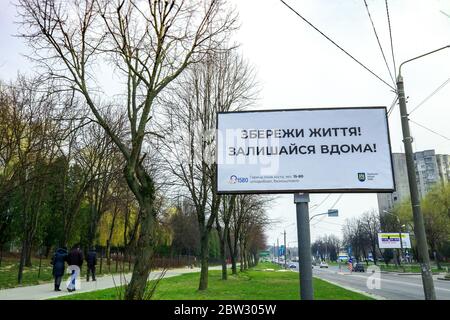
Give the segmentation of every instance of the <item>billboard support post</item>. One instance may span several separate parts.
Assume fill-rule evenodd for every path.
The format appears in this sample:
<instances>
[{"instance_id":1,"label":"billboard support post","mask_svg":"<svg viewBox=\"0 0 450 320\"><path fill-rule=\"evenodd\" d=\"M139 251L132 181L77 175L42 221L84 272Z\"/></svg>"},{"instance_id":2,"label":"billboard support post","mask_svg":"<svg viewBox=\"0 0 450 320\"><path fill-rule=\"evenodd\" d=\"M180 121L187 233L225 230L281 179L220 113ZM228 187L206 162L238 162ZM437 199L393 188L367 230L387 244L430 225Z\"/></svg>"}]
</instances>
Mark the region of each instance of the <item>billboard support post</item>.
<instances>
[{"instance_id":1,"label":"billboard support post","mask_svg":"<svg viewBox=\"0 0 450 320\"><path fill-rule=\"evenodd\" d=\"M298 245L299 257L299 267L300 289L300 298L303 300L313 300L312 268L311 253L309 215L309 193L296 193L294 196L294 203L296 204L297 226Z\"/></svg>"}]
</instances>

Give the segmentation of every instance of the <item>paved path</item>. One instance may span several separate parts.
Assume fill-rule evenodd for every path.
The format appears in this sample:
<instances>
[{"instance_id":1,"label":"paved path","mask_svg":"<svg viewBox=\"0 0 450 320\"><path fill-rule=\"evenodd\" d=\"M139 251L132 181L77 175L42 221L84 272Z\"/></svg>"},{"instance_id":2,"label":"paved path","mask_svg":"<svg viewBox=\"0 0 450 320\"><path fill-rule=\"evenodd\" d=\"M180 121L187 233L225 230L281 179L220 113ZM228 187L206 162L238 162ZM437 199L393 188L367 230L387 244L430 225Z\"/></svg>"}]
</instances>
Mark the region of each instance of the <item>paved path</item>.
<instances>
[{"instance_id":1,"label":"paved path","mask_svg":"<svg viewBox=\"0 0 450 320\"><path fill-rule=\"evenodd\" d=\"M76 291L77 292L70 293L63 289L65 286L65 278L61 284L61 287L64 291L58 292L53 291L53 282L45 284L39 285L22 287L0 290L0 300L44 300L72 294L87 292L115 287L125 283L125 278L128 282L131 277L131 273L121 276L119 274L102 276L97 278L97 281L92 281L88 282L84 279L81 280L81 289ZM186 273L199 272L201 268L195 268L191 269L185 266L185 268L173 269L167 271L164 277L166 278L180 275ZM161 274L161 271L153 271L149 277L150 280L158 278ZM210 270L220 270L222 266L209 267Z\"/></svg>"}]
</instances>

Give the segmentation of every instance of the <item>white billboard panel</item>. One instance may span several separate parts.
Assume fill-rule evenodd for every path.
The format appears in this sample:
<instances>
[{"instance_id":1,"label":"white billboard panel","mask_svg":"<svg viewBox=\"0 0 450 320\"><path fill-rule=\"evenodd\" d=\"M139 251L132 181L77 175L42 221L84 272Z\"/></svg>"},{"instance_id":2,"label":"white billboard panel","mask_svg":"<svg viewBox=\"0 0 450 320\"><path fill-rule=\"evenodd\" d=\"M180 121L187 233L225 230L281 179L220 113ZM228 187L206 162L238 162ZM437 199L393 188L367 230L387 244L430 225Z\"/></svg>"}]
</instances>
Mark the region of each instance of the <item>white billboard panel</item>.
<instances>
[{"instance_id":1,"label":"white billboard panel","mask_svg":"<svg viewBox=\"0 0 450 320\"><path fill-rule=\"evenodd\" d=\"M411 244L410 237L409 233L401 233L402 240L402 244L400 244L400 234L398 233L378 233L378 239L379 247L380 249L387 248L411 248Z\"/></svg>"},{"instance_id":2,"label":"white billboard panel","mask_svg":"<svg viewBox=\"0 0 450 320\"><path fill-rule=\"evenodd\" d=\"M217 113L217 193L269 193L306 192L391 192L395 189L392 169L391 152L386 111L386 107L360 107L354 108L298 109Z\"/></svg>"}]
</instances>

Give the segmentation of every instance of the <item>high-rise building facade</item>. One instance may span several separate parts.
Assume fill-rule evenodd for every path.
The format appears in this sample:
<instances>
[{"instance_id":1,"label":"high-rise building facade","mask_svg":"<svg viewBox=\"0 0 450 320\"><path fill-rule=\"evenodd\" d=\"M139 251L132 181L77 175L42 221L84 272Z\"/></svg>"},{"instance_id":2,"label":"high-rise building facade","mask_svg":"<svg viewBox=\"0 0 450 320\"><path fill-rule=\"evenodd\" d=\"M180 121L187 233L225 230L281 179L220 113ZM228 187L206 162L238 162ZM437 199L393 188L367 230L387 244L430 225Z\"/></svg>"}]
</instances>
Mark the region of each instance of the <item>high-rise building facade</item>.
<instances>
[{"instance_id":1,"label":"high-rise building facade","mask_svg":"<svg viewBox=\"0 0 450 320\"><path fill-rule=\"evenodd\" d=\"M416 172L416 176L418 187L419 194L420 198L423 198L439 180L439 176L436 156L434 150L427 150L423 151L414 153L415 166Z\"/></svg>"},{"instance_id":2,"label":"high-rise building facade","mask_svg":"<svg viewBox=\"0 0 450 320\"><path fill-rule=\"evenodd\" d=\"M434 150L426 150L414 153L416 176L419 194L422 199L425 195L437 183L445 183L450 182L450 155L436 155ZM394 177L396 187L396 191L392 193L381 193L377 194L379 212L388 211L393 208L395 204L402 202L410 196L409 185L407 174L406 158L404 153L392 153Z\"/></svg>"},{"instance_id":3,"label":"high-rise building facade","mask_svg":"<svg viewBox=\"0 0 450 320\"><path fill-rule=\"evenodd\" d=\"M442 154L441 154L436 155L436 156L438 171L439 176L441 181L448 183L450 183L450 155Z\"/></svg>"}]
</instances>

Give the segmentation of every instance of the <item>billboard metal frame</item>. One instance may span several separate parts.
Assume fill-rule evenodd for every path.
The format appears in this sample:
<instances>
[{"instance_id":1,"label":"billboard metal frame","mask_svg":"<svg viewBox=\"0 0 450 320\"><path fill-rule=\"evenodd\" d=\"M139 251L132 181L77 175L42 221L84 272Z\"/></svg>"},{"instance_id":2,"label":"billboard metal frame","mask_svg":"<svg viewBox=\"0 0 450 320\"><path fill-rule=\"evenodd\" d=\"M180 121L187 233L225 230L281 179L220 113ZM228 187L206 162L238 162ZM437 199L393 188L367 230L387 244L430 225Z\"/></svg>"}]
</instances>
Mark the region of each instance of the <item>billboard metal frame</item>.
<instances>
[{"instance_id":1,"label":"billboard metal frame","mask_svg":"<svg viewBox=\"0 0 450 320\"><path fill-rule=\"evenodd\" d=\"M253 110L232 111L224 112L217 112L216 117L216 163L215 186L216 194L224 195L229 194L282 194L305 193L391 193L395 191L396 187L393 169L393 163L391 143L387 110L386 106L367 106L365 107L337 107L315 108L305 108L283 109ZM266 190L256 190L234 191L218 191L218 141L217 137L219 117L220 114L254 113L267 112L280 112L311 111L334 110L354 110L356 109L384 109L386 124L389 150L390 156L392 180L393 182L393 189L356 188L325 189L300 189Z\"/></svg>"}]
</instances>

